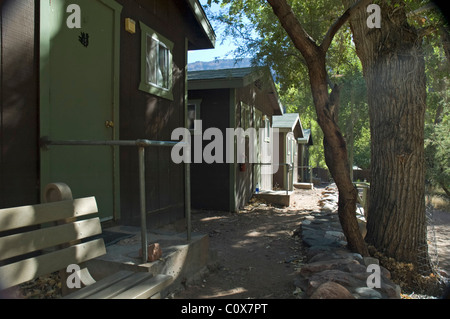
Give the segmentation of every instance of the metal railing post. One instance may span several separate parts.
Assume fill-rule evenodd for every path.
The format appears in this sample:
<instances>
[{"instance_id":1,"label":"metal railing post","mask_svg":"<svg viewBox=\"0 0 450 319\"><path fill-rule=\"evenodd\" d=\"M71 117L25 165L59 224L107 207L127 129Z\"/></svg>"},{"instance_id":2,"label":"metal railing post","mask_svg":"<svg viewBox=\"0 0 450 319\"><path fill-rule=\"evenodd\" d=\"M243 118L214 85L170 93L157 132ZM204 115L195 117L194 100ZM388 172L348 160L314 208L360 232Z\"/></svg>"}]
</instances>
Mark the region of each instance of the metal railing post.
<instances>
[{"instance_id":1,"label":"metal railing post","mask_svg":"<svg viewBox=\"0 0 450 319\"><path fill-rule=\"evenodd\" d=\"M138 148L139 164L139 177L140 197L141 231L142 256L143 263L146 263L148 259L148 252L147 248L148 244L147 232L146 219L146 213L145 178L145 149L142 145Z\"/></svg>"},{"instance_id":2,"label":"metal railing post","mask_svg":"<svg viewBox=\"0 0 450 319\"><path fill-rule=\"evenodd\" d=\"M187 228L187 242L191 242L191 230L192 232L191 225L191 202L190 175L190 163L186 162L188 163L185 163L185 209Z\"/></svg>"},{"instance_id":3,"label":"metal railing post","mask_svg":"<svg viewBox=\"0 0 450 319\"><path fill-rule=\"evenodd\" d=\"M285 164L286 166L286 195L290 194L289 193L289 178L290 168L290 164L289 163Z\"/></svg>"}]
</instances>

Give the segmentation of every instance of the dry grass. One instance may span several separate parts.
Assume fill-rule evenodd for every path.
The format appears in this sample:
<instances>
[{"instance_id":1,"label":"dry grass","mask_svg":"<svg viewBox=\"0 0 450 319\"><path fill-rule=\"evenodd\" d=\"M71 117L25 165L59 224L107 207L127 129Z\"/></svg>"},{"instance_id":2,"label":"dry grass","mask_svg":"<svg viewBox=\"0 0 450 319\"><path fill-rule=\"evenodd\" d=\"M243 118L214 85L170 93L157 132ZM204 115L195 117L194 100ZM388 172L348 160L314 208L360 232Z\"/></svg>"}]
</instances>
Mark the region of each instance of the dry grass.
<instances>
[{"instance_id":1,"label":"dry grass","mask_svg":"<svg viewBox=\"0 0 450 319\"><path fill-rule=\"evenodd\" d=\"M369 246L369 251L371 255L379 260L381 265L387 269L388 269L391 274L391 280L400 286L403 294L409 294L413 293L438 297L442 295L445 287L437 274L431 273L425 276L419 273L411 263L400 262L377 251L373 246Z\"/></svg>"},{"instance_id":2,"label":"dry grass","mask_svg":"<svg viewBox=\"0 0 450 319\"><path fill-rule=\"evenodd\" d=\"M444 197L439 195L435 195L431 197L431 201L430 203L434 208L435 209L443 211L446 211L450 213L450 201Z\"/></svg>"},{"instance_id":3,"label":"dry grass","mask_svg":"<svg viewBox=\"0 0 450 319\"><path fill-rule=\"evenodd\" d=\"M433 188L428 190L426 198L426 203L427 205L431 204L432 205L434 209L449 212L450 214L450 199L441 188Z\"/></svg>"}]
</instances>

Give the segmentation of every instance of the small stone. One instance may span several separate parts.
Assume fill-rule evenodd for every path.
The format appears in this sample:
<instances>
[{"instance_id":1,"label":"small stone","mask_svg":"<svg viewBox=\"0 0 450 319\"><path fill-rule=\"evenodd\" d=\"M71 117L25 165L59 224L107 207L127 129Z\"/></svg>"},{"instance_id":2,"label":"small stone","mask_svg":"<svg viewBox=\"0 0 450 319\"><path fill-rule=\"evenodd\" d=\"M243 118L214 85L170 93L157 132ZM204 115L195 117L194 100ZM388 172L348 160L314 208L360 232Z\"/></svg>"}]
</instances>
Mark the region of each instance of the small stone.
<instances>
[{"instance_id":1,"label":"small stone","mask_svg":"<svg viewBox=\"0 0 450 319\"><path fill-rule=\"evenodd\" d=\"M355 298L346 288L339 284L334 282L326 282L318 287L311 296L310 298L313 299L355 299Z\"/></svg>"},{"instance_id":2,"label":"small stone","mask_svg":"<svg viewBox=\"0 0 450 319\"><path fill-rule=\"evenodd\" d=\"M355 293L362 299L381 299L382 297L381 293L372 288L364 287L359 287L355 289Z\"/></svg>"},{"instance_id":3,"label":"small stone","mask_svg":"<svg viewBox=\"0 0 450 319\"><path fill-rule=\"evenodd\" d=\"M327 270L320 272L314 274L309 277L309 286L315 289L322 284L326 282L334 282L339 284L349 289L365 285L365 280L360 280L354 277L353 274L343 271L335 269L330 269L332 270Z\"/></svg>"},{"instance_id":4,"label":"small stone","mask_svg":"<svg viewBox=\"0 0 450 319\"><path fill-rule=\"evenodd\" d=\"M373 264L379 265L379 260L377 258L371 257L365 257L363 258L364 262L364 265L368 266L372 264Z\"/></svg>"},{"instance_id":5,"label":"small stone","mask_svg":"<svg viewBox=\"0 0 450 319\"><path fill-rule=\"evenodd\" d=\"M294 290L293 295L296 296L302 294L303 292L301 288L298 287Z\"/></svg>"},{"instance_id":6,"label":"small stone","mask_svg":"<svg viewBox=\"0 0 450 319\"><path fill-rule=\"evenodd\" d=\"M338 201L338 197L334 195L330 195L330 194L325 196L320 200L324 202L327 201L335 203L339 202Z\"/></svg>"},{"instance_id":7,"label":"small stone","mask_svg":"<svg viewBox=\"0 0 450 319\"><path fill-rule=\"evenodd\" d=\"M400 293L401 295L401 290L400 286L392 282L386 283L388 282L382 282L381 289L390 299L399 299L401 298Z\"/></svg>"},{"instance_id":8,"label":"small stone","mask_svg":"<svg viewBox=\"0 0 450 319\"><path fill-rule=\"evenodd\" d=\"M335 206L327 203L325 203L322 208L322 211L325 212L331 212L335 210L336 210Z\"/></svg>"},{"instance_id":9,"label":"small stone","mask_svg":"<svg viewBox=\"0 0 450 319\"><path fill-rule=\"evenodd\" d=\"M330 260L326 260L309 263L303 266L300 272L302 274L306 275L319 272L326 270L334 269L342 265L345 265L353 262L353 260L351 259L332 259Z\"/></svg>"},{"instance_id":10,"label":"small stone","mask_svg":"<svg viewBox=\"0 0 450 319\"><path fill-rule=\"evenodd\" d=\"M336 231L326 231L325 236L325 238L327 238L339 240L345 240L345 236L342 232Z\"/></svg>"}]
</instances>

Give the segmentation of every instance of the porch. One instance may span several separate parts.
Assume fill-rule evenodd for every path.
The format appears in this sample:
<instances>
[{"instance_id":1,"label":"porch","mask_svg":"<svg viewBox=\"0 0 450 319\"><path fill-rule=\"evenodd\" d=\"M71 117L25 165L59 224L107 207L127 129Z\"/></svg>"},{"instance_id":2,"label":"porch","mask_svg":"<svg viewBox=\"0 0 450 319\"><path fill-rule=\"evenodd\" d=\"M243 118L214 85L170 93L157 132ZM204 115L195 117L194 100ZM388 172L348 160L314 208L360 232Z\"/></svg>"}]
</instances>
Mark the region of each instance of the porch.
<instances>
[{"instance_id":1,"label":"porch","mask_svg":"<svg viewBox=\"0 0 450 319\"><path fill-rule=\"evenodd\" d=\"M119 271L126 270L137 272L149 272L154 275L163 274L169 274L174 277L174 282L167 288L161 292L161 298L165 298L170 293L178 288L188 280L193 280L205 270L207 265L210 260L209 241L208 235L193 233L189 242L185 239L187 235L184 227L180 227L182 223L177 223L163 228L148 230L147 235L150 243L158 243L162 251L162 257L155 261L143 263L142 258L139 253L141 246L141 230L139 227L127 226L118 226L106 228L104 232L115 234L122 239L108 243L106 239L106 255L96 258L86 263L94 279L98 280L111 275Z\"/></svg>"},{"instance_id":2,"label":"porch","mask_svg":"<svg viewBox=\"0 0 450 319\"><path fill-rule=\"evenodd\" d=\"M280 190L265 190L254 194L254 197L259 200L262 200L268 203L275 205L290 207L291 197L292 191Z\"/></svg>"}]
</instances>

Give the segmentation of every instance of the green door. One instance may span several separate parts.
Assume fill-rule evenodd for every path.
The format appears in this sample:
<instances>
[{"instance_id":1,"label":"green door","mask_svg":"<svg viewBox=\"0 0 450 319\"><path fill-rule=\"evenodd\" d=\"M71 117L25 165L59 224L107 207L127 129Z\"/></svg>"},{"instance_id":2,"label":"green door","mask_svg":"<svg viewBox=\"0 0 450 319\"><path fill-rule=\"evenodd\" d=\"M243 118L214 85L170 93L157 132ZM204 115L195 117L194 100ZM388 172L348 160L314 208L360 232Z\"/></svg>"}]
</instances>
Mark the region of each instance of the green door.
<instances>
[{"instance_id":1,"label":"green door","mask_svg":"<svg viewBox=\"0 0 450 319\"><path fill-rule=\"evenodd\" d=\"M118 139L118 101L120 21L121 6L111 0L41 0L41 135L55 141L76 140L100 141ZM50 182L63 182L69 185L75 198L89 196L96 196L99 212L102 220L117 218L119 204L118 157L118 149L108 146L52 146L46 150L41 150L41 189ZM73 22L79 18L79 28L70 28L68 21ZM79 12L67 10L70 4L78 4Z\"/></svg>"}]
</instances>

